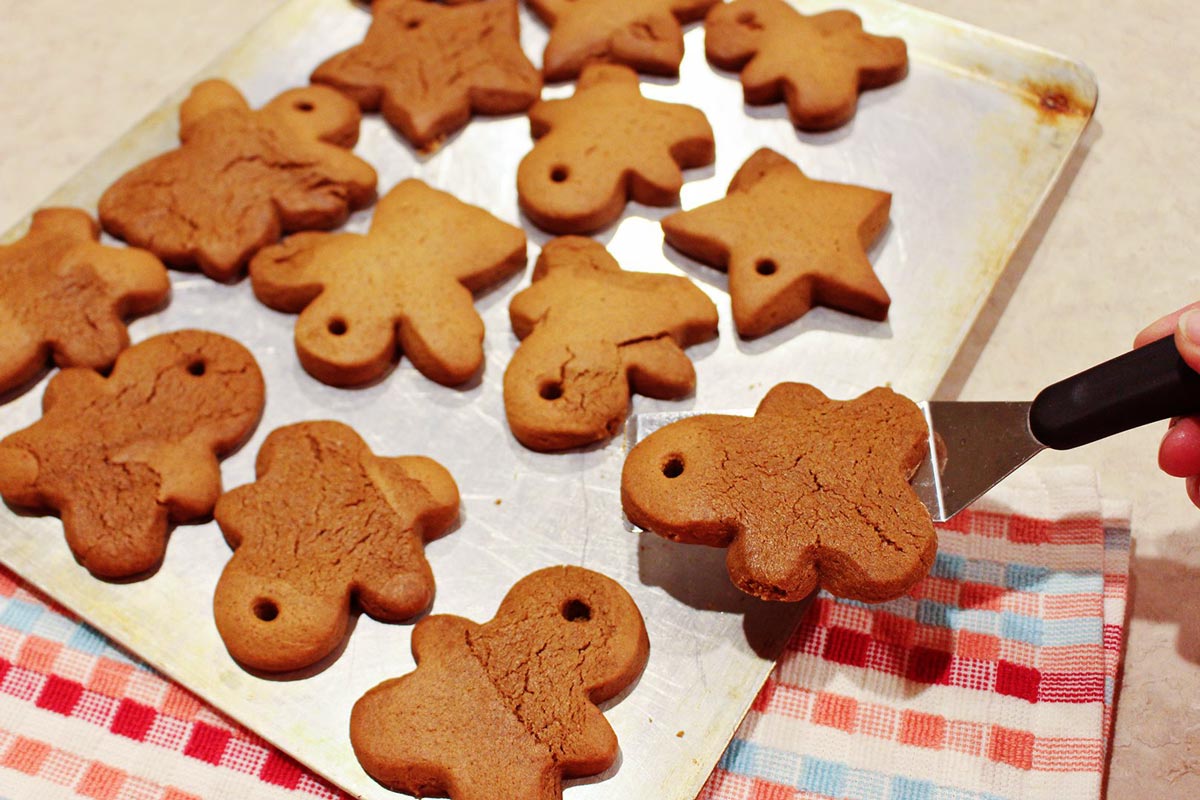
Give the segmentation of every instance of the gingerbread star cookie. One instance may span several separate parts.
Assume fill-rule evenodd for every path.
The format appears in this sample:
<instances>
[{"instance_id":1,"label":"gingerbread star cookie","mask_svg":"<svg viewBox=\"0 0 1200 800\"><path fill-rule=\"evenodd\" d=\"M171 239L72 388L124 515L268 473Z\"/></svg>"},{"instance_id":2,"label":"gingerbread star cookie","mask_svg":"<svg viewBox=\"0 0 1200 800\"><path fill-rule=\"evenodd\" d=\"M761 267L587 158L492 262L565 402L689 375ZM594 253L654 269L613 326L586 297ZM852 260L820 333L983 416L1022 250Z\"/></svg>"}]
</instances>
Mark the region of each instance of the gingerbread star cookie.
<instances>
[{"instance_id":1,"label":"gingerbread star cookie","mask_svg":"<svg viewBox=\"0 0 1200 800\"><path fill-rule=\"evenodd\" d=\"M274 309L300 314L295 330L296 351L304 368L320 381L337 386L360 385L384 374L399 347L423 375L443 385L458 385L473 376L482 364L483 323L473 305L472 292L496 283L524 268L527 243L523 231L420 181L411 178L400 183L379 201L368 235L303 233L261 251L249 266L255 296Z\"/></svg>"},{"instance_id":2,"label":"gingerbread star cookie","mask_svg":"<svg viewBox=\"0 0 1200 800\"><path fill-rule=\"evenodd\" d=\"M311 74L314 83L328 84L355 99L364 111L382 110L383 117L417 148L428 148L467 124L472 113L491 115L514 113L527 109L540 95L542 78L520 49L517 0L475 0L453 4L415 0L376 0L372 5L373 21L362 43L325 61Z\"/></svg>"},{"instance_id":3,"label":"gingerbread star cookie","mask_svg":"<svg viewBox=\"0 0 1200 800\"><path fill-rule=\"evenodd\" d=\"M874 320L885 320L891 300L867 259L866 251L887 226L891 194L857 186L819 181L806 177L799 168L777 153L763 148L750 157L735 175L724 199L662 219L666 242L687 255L728 272L734 322L739 335L749 338L761 336L800 318L815 305L823 305Z\"/></svg>"},{"instance_id":4,"label":"gingerbread star cookie","mask_svg":"<svg viewBox=\"0 0 1200 800\"><path fill-rule=\"evenodd\" d=\"M445 532L458 515L459 494L453 478L435 460L416 456L387 458L375 456L352 428L333 420L297 423L271 432L256 459L256 482L231 490L219 499L213 514L234 551L215 588L214 607L216 626L232 657L248 667L276 673L309 667L334 651L345 637L352 597L372 617L389 622L410 618L427 608L434 594L434 579L423 552L423 542Z\"/></svg>"},{"instance_id":5,"label":"gingerbread star cookie","mask_svg":"<svg viewBox=\"0 0 1200 800\"><path fill-rule=\"evenodd\" d=\"M130 342L123 318L148 313L166 302L171 287L163 264L148 252L134 248L115 248L99 244L99 228L86 212L71 208L48 208L35 211L27 234L10 245L0 245L0 395L30 380L51 361L61 366L108 368Z\"/></svg>"},{"instance_id":6,"label":"gingerbread star cookie","mask_svg":"<svg viewBox=\"0 0 1200 800\"><path fill-rule=\"evenodd\" d=\"M655 206L676 204L683 179L681 168L699 167L714 162L713 132L703 113L690 106L653 101L641 96L637 75L632 69L620 65L594 64L584 68L573 98L538 102L530 111L531 133L537 141L531 152L520 162L517 175L518 198L523 211L538 226L554 233L582 233L600 229L619 217L628 199Z\"/></svg>"},{"instance_id":7,"label":"gingerbread star cookie","mask_svg":"<svg viewBox=\"0 0 1200 800\"><path fill-rule=\"evenodd\" d=\"M68 544L76 559L96 577L115 579L134 577L154 568L164 556L168 524L204 518L211 512L221 490L218 458L232 450L253 432L264 406L263 376L249 351L233 340L211 332L187 330L154 336L120 353L108 378L86 368L65 368L48 383L43 399L43 416L38 422L0 441L0 494L13 505L60 513Z\"/></svg>"},{"instance_id":8,"label":"gingerbread star cookie","mask_svg":"<svg viewBox=\"0 0 1200 800\"><path fill-rule=\"evenodd\" d=\"M682 348L714 338L717 330L717 311L711 300L686 277L623 271L603 247L591 239L571 236L553 240L545 245L534 269L532 285L515 296L509 307L514 331L522 340L504 375L504 400L508 421L515 437L525 446L540 451L560 450L604 440L614 435L628 412L631 390L654 398L679 398L695 389L695 369Z\"/></svg>"},{"instance_id":9,"label":"gingerbread star cookie","mask_svg":"<svg viewBox=\"0 0 1200 800\"><path fill-rule=\"evenodd\" d=\"M838 596L874 603L901 596L928 572L936 553L936 534L929 515L908 482L927 454L927 428L921 410L910 400L880 387L850 401L832 401L812 386L785 382L770 390L753 417L704 415L686 418L655 431L632 449L624 465L621 486L623 509L631 522L675 541L728 548L726 561L732 581L744 592L768 600L797 601L819 586Z\"/></svg>"},{"instance_id":10,"label":"gingerbread star cookie","mask_svg":"<svg viewBox=\"0 0 1200 800\"><path fill-rule=\"evenodd\" d=\"M529 0L529 6L550 28L550 37L543 56L543 75L548 82L562 81L576 78L587 63L597 61L625 64L643 73L674 76L678 74L683 52L682 24L700 19L718 0Z\"/></svg>"},{"instance_id":11,"label":"gingerbread star cookie","mask_svg":"<svg viewBox=\"0 0 1200 800\"><path fill-rule=\"evenodd\" d=\"M180 109L180 148L159 156L129 171L108 188L99 201L99 215L105 231L149 250L173 267L197 267L214 280L234 280L256 250L278 240L282 232L336 227L345 221L350 211L369 204L375 195L375 170L348 150L356 143L361 115L355 103L331 88L313 86L285 91L259 110L251 110L237 89L220 79L198 83Z\"/></svg>"},{"instance_id":12,"label":"gingerbread star cookie","mask_svg":"<svg viewBox=\"0 0 1200 800\"><path fill-rule=\"evenodd\" d=\"M865 34L860 18L851 11L837 10L809 16L802 15L784 0L739 0L714 6L706 16L706 55L712 64L723 69L739 70L746 103L761 106L785 100L793 125L805 131L822 131L840 127L854 116L860 91L889 85L902 79L907 73L907 51L903 39Z\"/></svg>"},{"instance_id":13,"label":"gingerbread star cookie","mask_svg":"<svg viewBox=\"0 0 1200 800\"><path fill-rule=\"evenodd\" d=\"M420 797L449 797L455 800L560 800L563 777L593 776L612 766L618 753L616 736L596 704L612 698L637 679L648 658L649 645L643 619L631 596L615 581L582 567L562 566L542 569L520 580L507 594L493 620L480 624L457 616L439 615L420 620L413 631L412 648L417 664L415 671L375 686L352 706L349 737L356 756L367 773L384 786Z\"/></svg>"}]
</instances>

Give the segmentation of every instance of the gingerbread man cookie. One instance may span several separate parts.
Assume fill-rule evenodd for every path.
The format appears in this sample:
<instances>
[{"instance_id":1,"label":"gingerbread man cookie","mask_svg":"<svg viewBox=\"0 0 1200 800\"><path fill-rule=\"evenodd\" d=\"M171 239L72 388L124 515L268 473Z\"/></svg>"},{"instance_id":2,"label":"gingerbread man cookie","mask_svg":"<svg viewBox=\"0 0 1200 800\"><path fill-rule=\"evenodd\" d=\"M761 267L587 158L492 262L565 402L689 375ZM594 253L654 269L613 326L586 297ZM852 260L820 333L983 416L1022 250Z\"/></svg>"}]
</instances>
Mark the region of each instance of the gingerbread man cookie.
<instances>
[{"instance_id":1,"label":"gingerbread man cookie","mask_svg":"<svg viewBox=\"0 0 1200 800\"><path fill-rule=\"evenodd\" d=\"M885 320L891 301L865 254L886 227L892 195L863 187L812 180L780 154L764 148L752 155L734 176L725 198L697 208L669 215L661 221L667 243L687 255L728 272L734 322L739 335L749 338L762 336L801 317L815 305L824 305L873 320Z\"/></svg>"},{"instance_id":2,"label":"gingerbread man cookie","mask_svg":"<svg viewBox=\"0 0 1200 800\"><path fill-rule=\"evenodd\" d=\"M517 0L476 0L456 4L411 0L375 0L372 6L373 21L362 43L325 61L311 74L314 83L328 84L355 99L364 111L382 110L383 117L417 148L428 148L467 124L472 113L491 115L515 113L527 109L540 95L542 78L520 49Z\"/></svg>"},{"instance_id":3,"label":"gingerbread man cookie","mask_svg":"<svg viewBox=\"0 0 1200 800\"><path fill-rule=\"evenodd\" d=\"M295 670L314 664L335 650L345 636L352 597L370 616L390 622L410 618L427 608L434 594L434 579L423 552L423 542L444 533L458 516L458 488L449 473L434 460L416 456L389 458L375 456L353 429L337 421L302 422L272 431L261 447L256 462L256 482L223 494L213 513L234 553L217 582L214 603L216 626L232 657L251 668L274 672Z\"/></svg>"},{"instance_id":4,"label":"gingerbread man cookie","mask_svg":"<svg viewBox=\"0 0 1200 800\"><path fill-rule=\"evenodd\" d=\"M259 252L249 270L257 299L277 310L300 313L295 330L296 349L303 367L320 381L337 386L359 385L381 376L389 367L399 346L423 375L443 385L458 385L473 376L482 364L483 323L473 305L472 292L499 282L524 268L527 244L523 231L420 181L411 178L398 184L379 201L368 235L304 233Z\"/></svg>"},{"instance_id":5,"label":"gingerbread man cookie","mask_svg":"<svg viewBox=\"0 0 1200 800\"><path fill-rule=\"evenodd\" d=\"M171 266L197 267L214 280L227 281L236 278L255 251L279 239L282 232L335 227L345 221L350 211L371 203L377 177L372 167L348 151L357 140L360 113L355 103L331 88L316 86L287 90L255 112L233 86L219 79L198 83L180 109L180 148L159 156L126 173L104 192L98 207L104 230L156 254Z\"/></svg>"},{"instance_id":6,"label":"gingerbread man cookie","mask_svg":"<svg viewBox=\"0 0 1200 800\"><path fill-rule=\"evenodd\" d=\"M353 705L349 733L355 754L367 773L386 787L419 796L447 796L455 800L555 800L562 797L561 778L594 775L610 767L618 753L616 736L596 705L615 696L638 677L647 661L649 645L643 619L631 596L614 580L580 567L565 566L542 569L522 579L509 591L492 621L481 624L456 616L440 615L420 620L413 632L412 644L417 670L374 687Z\"/></svg>"},{"instance_id":7,"label":"gingerbread man cookie","mask_svg":"<svg viewBox=\"0 0 1200 800\"><path fill-rule=\"evenodd\" d=\"M120 353L108 378L86 368L66 368L49 382L43 398L43 416L38 422L0 441L0 495L14 505L60 513L68 544L76 559L96 577L115 579L133 577L154 568L164 556L169 523L187 522L210 514L221 490L218 460L251 434L264 408L264 382L253 356L239 343L215 333L187 330L154 336Z\"/></svg>"},{"instance_id":8,"label":"gingerbread man cookie","mask_svg":"<svg viewBox=\"0 0 1200 800\"><path fill-rule=\"evenodd\" d=\"M543 74L547 81L561 81L576 78L587 63L598 61L624 64L644 73L673 76L678 74L683 52L682 24L702 18L707 10L721 0L529 0L529 6L550 28L550 37L543 56Z\"/></svg>"},{"instance_id":9,"label":"gingerbread man cookie","mask_svg":"<svg viewBox=\"0 0 1200 800\"><path fill-rule=\"evenodd\" d=\"M764 106L784 99L794 126L806 131L822 131L840 127L855 115L859 91L890 85L902 79L907 73L907 51L903 39L865 34L860 18L851 11L836 10L810 16L803 15L784 0L739 0L715 5L706 16L706 54L711 63L723 69L739 70L746 103Z\"/></svg>"},{"instance_id":10,"label":"gingerbread man cookie","mask_svg":"<svg viewBox=\"0 0 1200 800\"><path fill-rule=\"evenodd\" d=\"M686 277L622 271L616 261L595 240L579 237L562 237L545 244L535 267L531 286L514 296L509 308L514 331L522 340L504 375L504 400L508 420L515 437L528 448L541 451L561 450L606 439L614 434L628 412L631 390L650 397L669 399L684 396L695 388L695 370L682 348L713 338L717 330L717 310L711 300Z\"/></svg>"},{"instance_id":11,"label":"gingerbread man cookie","mask_svg":"<svg viewBox=\"0 0 1200 800\"><path fill-rule=\"evenodd\" d=\"M768 600L797 601L819 586L838 596L874 603L902 596L928 572L936 553L937 538L929 514L908 482L927 454L927 429L923 415L913 402L884 388L874 389L852 401L832 401L810 385L786 383L774 387L763 399L754 417L703 415L683 419L654 432L631 450L624 465L621 486L623 508L631 522L673 540L728 548L726 563L733 582L744 592Z\"/></svg>"},{"instance_id":12,"label":"gingerbread man cookie","mask_svg":"<svg viewBox=\"0 0 1200 800\"><path fill-rule=\"evenodd\" d=\"M171 287L163 264L148 252L133 248L114 248L99 244L99 228L86 212L71 208L46 208L34 213L28 233L10 245L0 245L0 395L32 379L51 360L60 366L108 368L130 341L122 318L148 313L166 302Z\"/></svg>"},{"instance_id":13,"label":"gingerbread man cookie","mask_svg":"<svg viewBox=\"0 0 1200 800\"><path fill-rule=\"evenodd\" d=\"M530 110L531 132L537 141L531 152L520 162L517 175L518 198L523 211L538 226L554 233L583 233L600 229L619 217L629 198L651 206L676 204L683 181L682 169L712 164L714 157L713 131L703 113L691 106L653 101L641 96L636 72L620 65L594 64L584 68L573 98L541 101Z\"/></svg>"}]
</instances>

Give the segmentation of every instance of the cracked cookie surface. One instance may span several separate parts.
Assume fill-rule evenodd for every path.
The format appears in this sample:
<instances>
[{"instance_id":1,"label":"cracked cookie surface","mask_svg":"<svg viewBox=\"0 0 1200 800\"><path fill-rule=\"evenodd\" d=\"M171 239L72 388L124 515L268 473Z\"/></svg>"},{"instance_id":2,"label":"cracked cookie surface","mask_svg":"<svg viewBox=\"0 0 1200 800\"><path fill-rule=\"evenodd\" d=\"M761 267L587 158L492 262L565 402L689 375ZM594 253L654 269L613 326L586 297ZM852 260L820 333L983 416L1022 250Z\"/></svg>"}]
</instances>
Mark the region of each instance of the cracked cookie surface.
<instances>
[{"instance_id":1,"label":"cracked cookie surface","mask_svg":"<svg viewBox=\"0 0 1200 800\"><path fill-rule=\"evenodd\" d=\"M300 314L294 330L297 353L304 368L319 381L337 386L358 385L379 377L388 371L398 347L424 376L450 387L471 379L482 366L484 325L473 304L472 292L494 284L523 269L527 257L524 231L415 179L399 183L378 202L368 235L300 233L260 252L251 263L250 276L255 294L261 302L278 310Z\"/></svg>"},{"instance_id":2,"label":"cracked cookie surface","mask_svg":"<svg viewBox=\"0 0 1200 800\"><path fill-rule=\"evenodd\" d=\"M372 23L362 43L328 59L313 72L312 82L330 85L356 100L364 111L381 110L385 119L416 147L426 149L467 124L473 112L488 115L508 114L526 110L540 95L542 78L520 49L517 0L477 0L452 4L415 0L376 0L372 5Z\"/></svg>"},{"instance_id":3,"label":"cracked cookie surface","mask_svg":"<svg viewBox=\"0 0 1200 800\"><path fill-rule=\"evenodd\" d=\"M518 293L509 304L513 330L521 341L504 374L504 399L507 418L514 435L524 446L541 451L561 450L611 438L628 412L631 390L647 396L666 399L684 396L695 388L695 369L682 348L714 338L717 330L717 309L710 299L686 277L624 271L600 244L587 238L570 236L549 241L543 248L534 270L531 286Z\"/></svg>"},{"instance_id":4,"label":"cracked cookie surface","mask_svg":"<svg viewBox=\"0 0 1200 800\"><path fill-rule=\"evenodd\" d=\"M562 797L561 778L599 774L613 764L618 750L616 736L596 705L615 696L638 678L648 658L649 644L641 615L629 594L612 579L581 567L563 566L542 569L520 580L507 594L493 620L480 624L457 616L437 615L418 622L412 644L417 670L374 687L353 705L349 734L357 758L369 775L386 787L420 796L447 796L455 800L554 800Z\"/></svg>"},{"instance_id":5,"label":"cracked cookie surface","mask_svg":"<svg viewBox=\"0 0 1200 800\"><path fill-rule=\"evenodd\" d=\"M235 553L220 575L213 600L217 629L234 659L252 668L274 672L296 670L313 664L333 652L345 637L352 597L372 617L386 621L406 620L427 608L434 595L434 578L423 552L424 542L445 532L457 517L460 494L450 474L434 460L418 456L376 457L353 429L337 421L312 421L279 428L266 437L256 459L256 482L230 490L219 499L213 514Z\"/></svg>"},{"instance_id":6,"label":"cracked cookie surface","mask_svg":"<svg viewBox=\"0 0 1200 800\"><path fill-rule=\"evenodd\" d=\"M641 95L637 75L630 69L620 65L592 64L584 69L572 98L541 101L530 109L531 132L537 142L519 165L517 175L518 198L523 211L539 228L556 233L582 233L602 228L618 218L629 199L649 205L675 205L683 182L682 169L710 165L714 158L713 130L702 112L692 106L653 101Z\"/></svg>"},{"instance_id":7,"label":"cracked cookie surface","mask_svg":"<svg viewBox=\"0 0 1200 800\"><path fill-rule=\"evenodd\" d=\"M130 341L122 318L148 313L164 303L171 289L163 263L145 250L100 245L98 226L86 212L72 208L48 208L35 211L28 232L10 245L0 245L0 395L30 380L51 361L62 367L108 368Z\"/></svg>"},{"instance_id":8,"label":"cracked cookie surface","mask_svg":"<svg viewBox=\"0 0 1200 800\"><path fill-rule=\"evenodd\" d=\"M164 554L169 523L185 522L208 516L217 500L221 486L218 460L252 433L264 406L264 382L258 366L249 351L235 341L215 333L187 330L154 336L120 353L108 378L86 368L67 368L50 380L43 398L43 418L0 441L0 494L13 505L60 512L68 545L78 561L97 577L116 579L137 576L157 566Z\"/></svg>"},{"instance_id":9,"label":"cracked cookie surface","mask_svg":"<svg viewBox=\"0 0 1200 800\"><path fill-rule=\"evenodd\" d=\"M904 40L864 33L861 20L855 13L839 9L806 17L784 0L737 0L712 7L705 19L707 59L721 69L739 70L746 103L753 105L765 105L785 100L792 123L801 130L822 131L840 127L854 116L860 91L889 85L902 79L907 73L907 52Z\"/></svg>"},{"instance_id":10,"label":"cracked cookie surface","mask_svg":"<svg viewBox=\"0 0 1200 800\"><path fill-rule=\"evenodd\" d=\"M127 242L148 249L171 266L196 267L214 280L227 281L237 278L253 253L278 239L284 232L335 227L345 221L350 211L368 205L375 195L375 170L348 150L356 143L361 115L355 103L329 87L312 86L285 91L258 110L251 110L238 90L223 80L208 80L197 85L180 108L180 148L156 157L126 173L104 192L98 206L103 229Z\"/></svg>"},{"instance_id":11,"label":"cracked cookie surface","mask_svg":"<svg viewBox=\"0 0 1200 800\"><path fill-rule=\"evenodd\" d=\"M734 583L745 592L768 600L799 601L819 586L838 596L875 603L901 596L928 572L936 553L936 535L930 516L907 481L927 454L927 427L922 413L912 401L885 388L876 388L851 401L835 401L806 384L782 383L766 394L754 416L701 415L680 420L651 434L631 450L623 469L621 488L623 509L631 522L672 540L727 548L727 568Z\"/></svg>"},{"instance_id":12,"label":"cracked cookie surface","mask_svg":"<svg viewBox=\"0 0 1200 800\"><path fill-rule=\"evenodd\" d=\"M891 194L854 185L817 181L806 176L796 165L769 149L760 149L747 160L732 179L726 197L691 210L673 213L661 221L667 243L690 257L728 272L733 317L738 334L747 338L762 336L798 319L818 304L874 320L885 320L891 301L865 253L887 226Z\"/></svg>"},{"instance_id":13,"label":"cracked cookie surface","mask_svg":"<svg viewBox=\"0 0 1200 800\"><path fill-rule=\"evenodd\" d=\"M678 74L683 52L682 24L700 19L718 0L529 0L530 9L550 27L550 37L543 55L543 73L546 81L563 81L577 77L585 65L592 62L608 62L624 64L644 73L673 76Z\"/></svg>"}]
</instances>

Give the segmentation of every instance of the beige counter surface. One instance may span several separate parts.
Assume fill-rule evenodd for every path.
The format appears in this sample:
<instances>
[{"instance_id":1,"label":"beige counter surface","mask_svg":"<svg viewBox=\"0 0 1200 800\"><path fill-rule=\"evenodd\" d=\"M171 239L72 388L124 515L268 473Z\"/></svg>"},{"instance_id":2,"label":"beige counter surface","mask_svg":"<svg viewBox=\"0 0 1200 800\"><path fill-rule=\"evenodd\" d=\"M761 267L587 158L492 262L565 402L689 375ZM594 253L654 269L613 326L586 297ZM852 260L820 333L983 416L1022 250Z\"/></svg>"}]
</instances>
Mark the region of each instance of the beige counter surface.
<instances>
[{"instance_id":1,"label":"beige counter surface","mask_svg":"<svg viewBox=\"0 0 1200 800\"><path fill-rule=\"evenodd\" d=\"M1086 63L1096 74L1101 98L1094 121L1039 218L1008 268L938 393L946 399L1030 399L1041 387L1126 349L1140 326L1200 296L1200 275L1194 251L1200 214L1200 109L1195 100L1200 58L1194 43L1200 28L1193 6L1183 0L1110 0L1092 5L1016 0L922 0L916 4L1062 53ZM6 229L276 6L282 0L109 0L100 4L76 0L0 0L0 230ZM1189 505L1181 482L1157 472L1154 453L1164 427L1160 424L1073 452L1041 454L1034 463L1083 463L1097 469L1104 495L1132 500L1134 544L1129 628L1109 784L1110 798L1200 797L1200 511Z\"/></svg>"}]
</instances>

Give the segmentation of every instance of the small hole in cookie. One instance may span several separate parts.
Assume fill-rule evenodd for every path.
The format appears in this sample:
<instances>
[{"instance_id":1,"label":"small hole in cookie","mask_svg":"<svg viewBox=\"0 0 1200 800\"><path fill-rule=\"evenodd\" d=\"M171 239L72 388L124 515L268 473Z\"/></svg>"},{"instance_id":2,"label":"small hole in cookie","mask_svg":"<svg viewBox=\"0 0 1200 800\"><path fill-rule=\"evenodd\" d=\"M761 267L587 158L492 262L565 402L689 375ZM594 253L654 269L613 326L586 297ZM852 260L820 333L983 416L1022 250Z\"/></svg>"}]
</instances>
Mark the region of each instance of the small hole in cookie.
<instances>
[{"instance_id":1,"label":"small hole in cookie","mask_svg":"<svg viewBox=\"0 0 1200 800\"><path fill-rule=\"evenodd\" d=\"M569 173L567 167L559 165L552 168L550 175L552 181L556 183L561 183L567 180Z\"/></svg>"},{"instance_id":2,"label":"small hole in cookie","mask_svg":"<svg viewBox=\"0 0 1200 800\"><path fill-rule=\"evenodd\" d=\"M762 259L757 262L755 269L758 274L764 276L769 276L775 274L777 271L777 265L772 259Z\"/></svg>"},{"instance_id":3,"label":"small hole in cookie","mask_svg":"<svg viewBox=\"0 0 1200 800\"><path fill-rule=\"evenodd\" d=\"M299 111L304 112L308 112L313 111L315 107L313 103L309 101L299 101L293 106Z\"/></svg>"},{"instance_id":4,"label":"small hole in cookie","mask_svg":"<svg viewBox=\"0 0 1200 800\"><path fill-rule=\"evenodd\" d=\"M744 11L736 17L736 22L742 25L747 25L752 23L756 20L752 11Z\"/></svg>"},{"instance_id":5,"label":"small hole in cookie","mask_svg":"<svg viewBox=\"0 0 1200 800\"><path fill-rule=\"evenodd\" d=\"M252 609L255 616L261 621L268 622L275 620L278 616L279 610L275 602L269 599L259 599L255 601Z\"/></svg>"},{"instance_id":6,"label":"small hole in cookie","mask_svg":"<svg viewBox=\"0 0 1200 800\"><path fill-rule=\"evenodd\" d=\"M340 318L336 318L329 321L328 326L328 331L335 336L341 336L348 332L348 326L345 320Z\"/></svg>"},{"instance_id":7,"label":"small hole in cookie","mask_svg":"<svg viewBox=\"0 0 1200 800\"><path fill-rule=\"evenodd\" d=\"M565 619L572 622L588 621L591 617L591 608L584 602L577 599L572 599L565 604L562 610L562 614Z\"/></svg>"},{"instance_id":8,"label":"small hole in cookie","mask_svg":"<svg viewBox=\"0 0 1200 800\"><path fill-rule=\"evenodd\" d=\"M561 383L557 382L545 382L539 389L539 394L543 399L550 400L555 400L561 398L563 394L563 388Z\"/></svg>"},{"instance_id":9,"label":"small hole in cookie","mask_svg":"<svg viewBox=\"0 0 1200 800\"><path fill-rule=\"evenodd\" d=\"M420 27L421 23L420 19L411 19L405 22L405 28L409 30L414 30Z\"/></svg>"},{"instance_id":10,"label":"small hole in cookie","mask_svg":"<svg viewBox=\"0 0 1200 800\"><path fill-rule=\"evenodd\" d=\"M188 364L187 371L192 375L198 377L203 376L206 371L206 363L202 360L197 360Z\"/></svg>"},{"instance_id":11,"label":"small hole in cookie","mask_svg":"<svg viewBox=\"0 0 1200 800\"><path fill-rule=\"evenodd\" d=\"M662 466L662 472L665 477L672 479L680 476L684 470L683 460L678 456L673 456Z\"/></svg>"}]
</instances>

